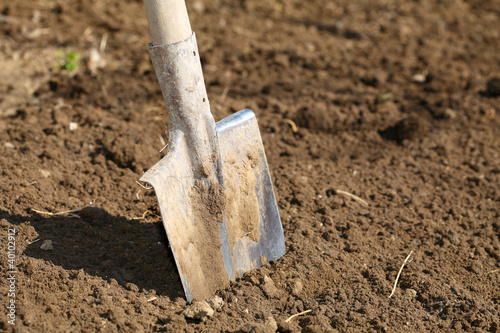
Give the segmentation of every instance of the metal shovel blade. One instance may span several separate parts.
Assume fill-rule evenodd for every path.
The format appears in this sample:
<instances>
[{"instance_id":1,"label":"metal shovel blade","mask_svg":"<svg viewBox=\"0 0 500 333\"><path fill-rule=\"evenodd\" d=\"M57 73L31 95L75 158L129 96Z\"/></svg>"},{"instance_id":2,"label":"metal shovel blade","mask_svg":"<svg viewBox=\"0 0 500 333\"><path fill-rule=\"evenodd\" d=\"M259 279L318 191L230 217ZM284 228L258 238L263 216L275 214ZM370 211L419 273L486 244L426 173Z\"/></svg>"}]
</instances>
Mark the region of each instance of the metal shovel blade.
<instances>
[{"instance_id":1,"label":"metal shovel blade","mask_svg":"<svg viewBox=\"0 0 500 333\"><path fill-rule=\"evenodd\" d=\"M230 280L234 280L250 270L272 260L278 259L285 254L284 236L272 184L259 129L254 113L249 110L243 110L228 117L216 124L219 149L217 161L220 184L209 184L196 180L194 169L189 167L192 163L184 134L175 135L169 144L169 150L166 156L144 174L140 180L153 186L157 196L164 226L188 302L206 299L214 295L217 290L227 287ZM213 195L222 184L223 194L222 212L215 221L212 217L211 207L215 204Z\"/></svg>"}]
</instances>

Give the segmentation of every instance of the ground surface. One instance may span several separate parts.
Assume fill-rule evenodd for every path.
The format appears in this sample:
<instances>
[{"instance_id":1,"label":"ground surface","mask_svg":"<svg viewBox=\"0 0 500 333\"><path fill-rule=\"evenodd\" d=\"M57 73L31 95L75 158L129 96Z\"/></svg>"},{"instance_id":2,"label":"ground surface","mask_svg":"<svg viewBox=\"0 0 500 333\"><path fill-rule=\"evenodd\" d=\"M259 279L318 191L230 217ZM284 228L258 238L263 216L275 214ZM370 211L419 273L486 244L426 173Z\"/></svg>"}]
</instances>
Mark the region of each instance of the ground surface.
<instances>
[{"instance_id":1,"label":"ground surface","mask_svg":"<svg viewBox=\"0 0 500 333\"><path fill-rule=\"evenodd\" d=\"M494 78L500 76L500 1L490 0L350 1L248 0L188 1L191 20L197 34L212 110L217 121L247 106L257 113L278 199L288 252L281 260L254 271L218 294L225 303L206 321L186 319L182 312L186 306L162 227L154 193L135 184L141 174L161 158L167 116L146 48L150 38L141 0L1 1L0 10L0 209L2 278L8 270L7 229L16 228L16 327L8 324L8 283L1 282L0 330L21 332L206 331L284 332L371 331L456 331L498 332L500 320L500 98ZM35 210L54 213L83 207L95 201L94 206L77 212L79 216L38 214ZM405 258L411 253L393 296L389 298L396 276ZM70 51L80 55L80 62L66 60ZM341 191L355 195L366 202L355 200ZM287 317L311 310L286 322Z\"/></svg>"}]
</instances>

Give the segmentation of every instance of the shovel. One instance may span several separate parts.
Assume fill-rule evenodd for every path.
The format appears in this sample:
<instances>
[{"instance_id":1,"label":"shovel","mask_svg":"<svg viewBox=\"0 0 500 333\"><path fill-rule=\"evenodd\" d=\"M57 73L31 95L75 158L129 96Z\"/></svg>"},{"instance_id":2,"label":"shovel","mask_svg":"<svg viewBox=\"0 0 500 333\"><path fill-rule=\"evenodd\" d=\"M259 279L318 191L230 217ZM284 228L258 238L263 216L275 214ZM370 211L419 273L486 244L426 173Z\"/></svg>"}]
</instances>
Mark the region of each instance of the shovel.
<instances>
[{"instance_id":1,"label":"shovel","mask_svg":"<svg viewBox=\"0 0 500 333\"><path fill-rule=\"evenodd\" d=\"M169 119L169 140L166 155L142 176L140 181L151 185L154 189L158 200L164 226L180 277L187 301L204 300L213 296L216 291L229 286L230 281L240 277L246 272L283 256L285 252L284 237L271 179L255 114L249 110L240 111L216 123L211 113L205 86L195 35L191 28L184 0L144 0L152 41L148 48L168 111Z\"/></svg>"}]
</instances>

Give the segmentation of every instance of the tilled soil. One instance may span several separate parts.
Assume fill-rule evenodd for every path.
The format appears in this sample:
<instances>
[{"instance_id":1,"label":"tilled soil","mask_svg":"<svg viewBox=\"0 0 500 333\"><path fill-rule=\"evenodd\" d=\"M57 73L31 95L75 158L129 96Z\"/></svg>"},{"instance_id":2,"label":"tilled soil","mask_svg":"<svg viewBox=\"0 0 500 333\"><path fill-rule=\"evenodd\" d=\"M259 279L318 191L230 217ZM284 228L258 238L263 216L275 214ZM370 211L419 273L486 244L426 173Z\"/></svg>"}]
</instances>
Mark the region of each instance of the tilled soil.
<instances>
[{"instance_id":1,"label":"tilled soil","mask_svg":"<svg viewBox=\"0 0 500 333\"><path fill-rule=\"evenodd\" d=\"M218 120L246 107L257 114L275 187L286 241L286 256L249 273L218 294L203 312L187 306L160 218L154 192L140 187L135 181L163 156L168 118L146 47L150 37L141 0L0 1L0 208L1 244L0 265L2 272L0 330L10 332L174 332L252 332L449 331L498 332L500 320L500 89L500 1L492 0L347 1L245 0L188 1L188 7L198 42L214 118ZM15 229L15 296L10 297L8 229ZM10 325L7 306L15 299L15 326ZM399 271L395 293L389 298Z\"/></svg>"}]
</instances>

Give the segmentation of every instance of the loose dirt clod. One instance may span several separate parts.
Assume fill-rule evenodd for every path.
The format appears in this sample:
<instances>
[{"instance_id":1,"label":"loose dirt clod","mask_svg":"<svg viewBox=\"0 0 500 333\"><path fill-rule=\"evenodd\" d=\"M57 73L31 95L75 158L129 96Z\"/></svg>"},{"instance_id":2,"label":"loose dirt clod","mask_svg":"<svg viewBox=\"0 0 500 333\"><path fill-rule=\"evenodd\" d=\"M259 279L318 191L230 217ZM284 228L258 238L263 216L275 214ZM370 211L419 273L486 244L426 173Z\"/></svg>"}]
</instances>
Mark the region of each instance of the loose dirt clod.
<instances>
[{"instance_id":1,"label":"loose dirt clod","mask_svg":"<svg viewBox=\"0 0 500 333\"><path fill-rule=\"evenodd\" d=\"M495 77L488 81L487 86L487 90L490 95L490 96L495 97L500 96L500 77Z\"/></svg>"},{"instance_id":2,"label":"loose dirt clod","mask_svg":"<svg viewBox=\"0 0 500 333\"><path fill-rule=\"evenodd\" d=\"M278 329L278 325L276 321L273 316L268 316L264 321L264 323L248 323L243 325L238 331L238 332L253 333L275 333Z\"/></svg>"},{"instance_id":3,"label":"loose dirt clod","mask_svg":"<svg viewBox=\"0 0 500 333\"><path fill-rule=\"evenodd\" d=\"M422 139L429 132L429 127L426 120L421 115L417 114L410 114L405 118L399 121L395 124L381 131L380 132L381 136L387 139L392 140L399 142L403 142L405 140L415 140Z\"/></svg>"}]
</instances>

